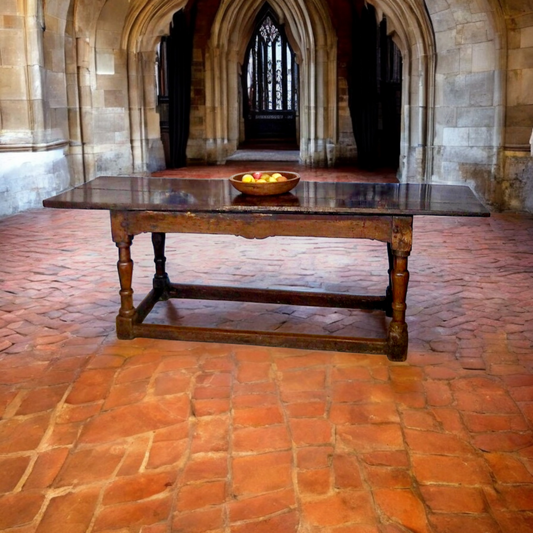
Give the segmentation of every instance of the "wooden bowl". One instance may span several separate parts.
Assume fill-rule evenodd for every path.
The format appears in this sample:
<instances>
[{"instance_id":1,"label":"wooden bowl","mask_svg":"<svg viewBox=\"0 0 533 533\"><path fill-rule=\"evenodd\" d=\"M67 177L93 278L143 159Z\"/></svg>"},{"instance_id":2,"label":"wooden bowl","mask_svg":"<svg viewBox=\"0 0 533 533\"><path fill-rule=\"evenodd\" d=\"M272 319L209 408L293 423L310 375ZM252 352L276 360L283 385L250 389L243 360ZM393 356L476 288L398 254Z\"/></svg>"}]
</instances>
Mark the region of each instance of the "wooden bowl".
<instances>
[{"instance_id":1,"label":"wooden bowl","mask_svg":"<svg viewBox=\"0 0 533 533\"><path fill-rule=\"evenodd\" d=\"M242 193L245 194L257 196L267 196L283 194L291 190L297 185L300 180L299 174L292 172L271 170L273 171L250 171L237 174L230 177L230 182L233 187ZM287 181L267 183L252 183L242 182L242 177L247 174L252 174L255 172L259 172L269 174L279 173L287 178Z\"/></svg>"}]
</instances>

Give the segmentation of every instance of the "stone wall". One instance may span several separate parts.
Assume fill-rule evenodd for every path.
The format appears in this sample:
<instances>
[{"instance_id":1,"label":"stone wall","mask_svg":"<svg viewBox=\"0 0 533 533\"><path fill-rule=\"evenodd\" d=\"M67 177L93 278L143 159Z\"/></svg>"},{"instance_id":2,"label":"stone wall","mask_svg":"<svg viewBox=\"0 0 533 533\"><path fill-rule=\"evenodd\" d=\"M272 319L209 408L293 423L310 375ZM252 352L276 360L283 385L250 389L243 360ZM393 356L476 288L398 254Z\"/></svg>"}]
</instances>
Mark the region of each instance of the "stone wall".
<instances>
[{"instance_id":1,"label":"stone wall","mask_svg":"<svg viewBox=\"0 0 533 533\"><path fill-rule=\"evenodd\" d=\"M65 55L65 18L52 11L46 16L35 2L29 2L27 7L17 0L3 0L0 21L0 156L2 164L0 170L0 187L2 191L0 206L0 216L8 215L40 204L44 197L70 186L70 175L66 157L69 141L69 128ZM26 10L34 8L32 16L26 16Z\"/></svg>"},{"instance_id":2,"label":"stone wall","mask_svg":"<svg viewBox=\"0 0 533 533\"><path fill-rule=\"evenodd\" d=\"M533 2L529 0L509 0L506 4L506 12L508 35L507 69L505 78L506 98L505 134L501 169L496 178L496 198L498 207L504 209L533 211L533 154L529 144L533 129Z\"/></svg>"},{"instance_id":3,"label":"stone wall","mask_svg":"<svg viewBox=\"0 0 533 533\"><path fill-rule=\"evenodd\" d=\"M533 213L533 157L521 152L514 154L511 152L506 152L504 167L502 174L502 178L496 178L495 183L495 196L498 200L497 208L516 211L527 211Z\"/></svg>"},{"instance_id":4,"label":"stone wall","mask_svg":"<svg viewBox=\"0 0 533 533\"><path fill-rule=\"evenodd\" d=\"M498 131L501 127L501 116L503 112L504 94L500 81L502 65L497 29L489 11L480 9L472 9L465 3L427 2L434 26L438 57L436 77L435 124L435 135L433 157L433 182L465 183L475 190L480 196L493 203L493 177L498 167L499 146Z\"/></svg>"},{"instance_id":5,"label":"stone wall","mask_svg":"<svg viewBox=\"0 0 533 533\"><path fill-rule=\"evenodd\" d=\"M70 176L64 149L58 149L39 152L28 152L0 153L0 217L12 215L22 211L42 205L42 200L68 188L70 183Z\"/></svg>"}]
</instances>

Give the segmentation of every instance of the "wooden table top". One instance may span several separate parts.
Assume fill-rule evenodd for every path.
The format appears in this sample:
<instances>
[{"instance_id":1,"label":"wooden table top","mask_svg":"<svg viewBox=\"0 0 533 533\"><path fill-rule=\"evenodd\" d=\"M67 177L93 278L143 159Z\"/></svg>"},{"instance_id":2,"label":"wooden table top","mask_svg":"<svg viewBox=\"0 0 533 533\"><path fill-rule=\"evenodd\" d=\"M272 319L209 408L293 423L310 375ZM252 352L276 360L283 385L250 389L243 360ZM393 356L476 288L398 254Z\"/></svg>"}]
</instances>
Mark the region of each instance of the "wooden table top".
<instances>
[{"instance_id":1,"label":"wooden table top","mask_svg":"<svg viewBox=\"0 0 533 533\"><path fill-rule=\"evenodd\" d=\"M76 209L130 210L185 212L260 213L280 213L337 215L341 214L360 215L430 215L453 216L490 216L489 212L467 186L405 183L396 184L386 183L346 183L301 181L292 191L283 195L263 197L243 195L234 189L228 179L201 179L138 177L112 177L103 176L43 201L44 207Z\"/></svg>"}]
</instances>

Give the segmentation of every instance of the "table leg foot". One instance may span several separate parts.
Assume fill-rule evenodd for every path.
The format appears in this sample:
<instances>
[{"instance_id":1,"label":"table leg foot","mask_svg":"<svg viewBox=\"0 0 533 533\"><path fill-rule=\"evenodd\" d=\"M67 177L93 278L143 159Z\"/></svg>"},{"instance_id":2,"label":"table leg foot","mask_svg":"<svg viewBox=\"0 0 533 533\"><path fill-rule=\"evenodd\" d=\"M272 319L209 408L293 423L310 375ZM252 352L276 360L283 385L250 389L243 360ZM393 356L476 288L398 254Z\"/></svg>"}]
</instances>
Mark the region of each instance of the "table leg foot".
<instances>
[{"instance_id":1,"label":"table leg foot","mask_svg":"<svg viewBox=\"0 0 533 533\"><path fill-rule=\"evenodd\" d=\"M401 362L407 360L408 344L408 329L406 323L394 322L390 323L387 339L386 354L389 360L397 362Z\"/></svg>"},{"instance_id":2,"label":"table leg foot","mask_svg":"<svg viewBox=\"0 0 533 533\"><path fill-rule=\"evenodd\" d=\"M117 338L123 340L131 340L135 338L133 331L133 320L129 318L122 317L119 315L116 319L116 330Z\"/></svg>"}]
</instances>

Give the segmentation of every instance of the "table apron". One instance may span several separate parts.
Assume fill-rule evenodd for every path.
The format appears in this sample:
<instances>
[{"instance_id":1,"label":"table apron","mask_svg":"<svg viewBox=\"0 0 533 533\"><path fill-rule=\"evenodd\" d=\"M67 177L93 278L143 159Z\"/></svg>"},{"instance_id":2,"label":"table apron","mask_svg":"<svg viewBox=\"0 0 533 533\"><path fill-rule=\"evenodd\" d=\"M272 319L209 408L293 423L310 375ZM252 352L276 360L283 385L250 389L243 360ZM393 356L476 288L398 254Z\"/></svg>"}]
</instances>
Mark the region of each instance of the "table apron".
<instances>
[{"instance_id":1,"label":"table apron","mask_svg":"<svg viewBox=\"0 0 533 533\"><path fill-rule=\"evenodd\" d=\"M226 234L240 236L250 239L262 239L274 236L289 236L368 239L391 243L393 250L410 253L412 242L412 216L364 215L353 216L349 215L286 214L232 213L206 213L143 211L119 211L113 210L111 214L112 237L115 243L123 242L127 237L147 232L158 233Z\"/></svg>"}]
</instances>

